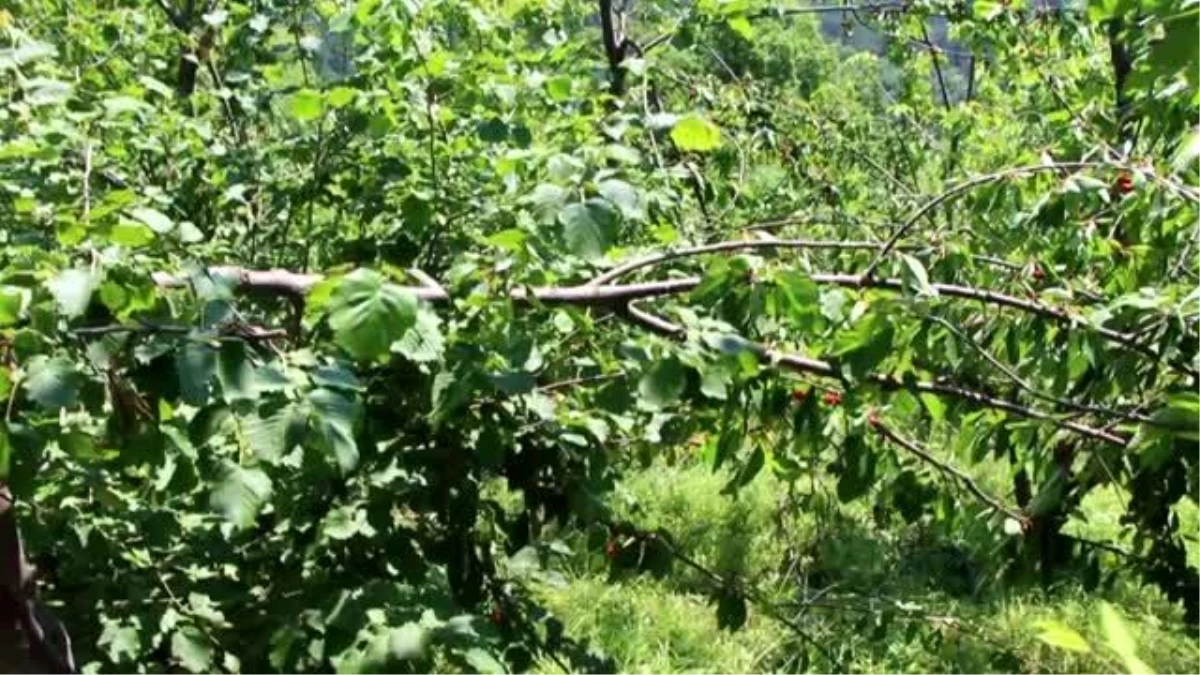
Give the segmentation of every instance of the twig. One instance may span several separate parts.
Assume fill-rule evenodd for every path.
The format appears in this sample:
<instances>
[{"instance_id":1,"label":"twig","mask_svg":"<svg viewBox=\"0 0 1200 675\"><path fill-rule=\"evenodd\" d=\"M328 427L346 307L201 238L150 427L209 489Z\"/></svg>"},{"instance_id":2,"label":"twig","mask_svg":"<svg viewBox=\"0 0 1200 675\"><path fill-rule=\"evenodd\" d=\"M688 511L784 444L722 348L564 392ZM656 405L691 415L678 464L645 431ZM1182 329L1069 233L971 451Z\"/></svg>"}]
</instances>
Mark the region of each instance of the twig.
<instances>
[{"instance_id":1,"label":"twig","mask_svg":"<svg viewBox=\"0 0 1200 675\"><path fill-rule=\"evenodd\" d=\"M197 329L190 326L141 323L137 325L118 324L77 328L71 331L75 336L99 336L130 333L151 334L169 334L184 335L194 333ZM287 336L287 329L266 329L261 327L236 323L218 325L217 336L253 341L278 339Z\"/></svg>"},{"instance_id":2,"label":"twig","mask_svg":"<svg viewBox=\"0 0 1200 675\"><path fill-rule=\"evenodd\" d=\"M1126 412L1101 406L1071 401L1043 392L1032 385L1012 369L1009 365L1002 362L981 345L957 327L942 317L929 314L928 319L940 324L976 351L1017 385L1021 389L1033 396L1051 403L1080 412L1098 414L1127 421L1154 424L1153 418L1136 412Z\"/></svg>"},{"instance_id":3,"label":"twig","mask_svg":"<svg viewBox=\"0 0 1200 675\"><path fill-rule=\"evenodd\" d=\"M92 147L91 140L89 139L84 141L83 160L82 185L82 220L85 226L90 222L91 199L90 194L90 180L92 168Z\"/></svg>"},{"instance_id":4,"label":"twig","mask_svg":"<svg viewBox=\"0 0 1200 675\"><path fill-rule=\"evenodd\" d=\"M1046 171L1065 171L1089 168L1112 167L1111 162L1081 161L1079 162L1058 162L1016 167L993 173L978 176L953 186L924 204L914 213L891 235L875 258L864 271L861 276L865 283L870 277L885 257L894 249L896 245L915 225L920 219L943 203L978 186L1016 176Z\"/></svg>"},{"instance_id":5,"label":"twig","mask_svg":"<svg viewBox=\"0 0 1200 675\"><path fill-rule=\"evenodd\" d=\"M933 67L940 90L942 101L946 110L950 110L951 107L937 51L935 49L930 52ZM925 21L921 20L921 27L922 37L925 44L931 47L935 47L929 37Z\"/></svg>"},{"instance_id":6,"label":"twig","mask_svg":"<svg viewBox=\"0 0 1200 675\"><path fill-rule=\"evenodd\" d=\"M666 538L650 531L646 537L662 544L673 557L698 572L719 588L735 587L744 598L754 603L755 607L794 632L804 642L815 648L822 653L831 665L837 663L836 658L826 647L815 639L796 621L785 616L769 601L764 598L762 593L757 589L731 579L705 567L683 552Z\"/></svg>"},{"instance_id":7,"label":"twig","mask_svg":"<svg viewBox=\"0 0 1200 675\"><path fill-rule=\"evenodd\" d=\"M917 444L898 435L887 425L876 418L872 418L871 425L880 436L911 453L959 482L970 492L993 511L1004 515L1021 523L1023 528L1027 527L1028 517L1018 509L1006 505L998 499L984 492L970 475L954 466L935 457Z\"/></svg>"},{"instance_id":8,"label":"twig","mask_svg":"<svg viewBox=\"0 0 1200 675\"><path fill-rule=\"evenodd\" d=\"M879 249L883 246L883 242L791 239L789 240L757 240L727 241L679 249L651 255L624 263L590 280L586 285L593 286L608 284L634 271L660 263L681 258L712 253L752 249L819 249L848 250Z\"/></svg>"},{"instance_id":9,"label":"twig","mask_svg":"<svg viewBox=\"0 0 1200 675\"><path fill-rule=\"evenodd\" d=\"M591 384L619 379L625 377L626 373L622 372L579 377L563 380L542 385L537 387L537 391L547 392L570 388L580 385Z\"/></svg>"}]
</instances>

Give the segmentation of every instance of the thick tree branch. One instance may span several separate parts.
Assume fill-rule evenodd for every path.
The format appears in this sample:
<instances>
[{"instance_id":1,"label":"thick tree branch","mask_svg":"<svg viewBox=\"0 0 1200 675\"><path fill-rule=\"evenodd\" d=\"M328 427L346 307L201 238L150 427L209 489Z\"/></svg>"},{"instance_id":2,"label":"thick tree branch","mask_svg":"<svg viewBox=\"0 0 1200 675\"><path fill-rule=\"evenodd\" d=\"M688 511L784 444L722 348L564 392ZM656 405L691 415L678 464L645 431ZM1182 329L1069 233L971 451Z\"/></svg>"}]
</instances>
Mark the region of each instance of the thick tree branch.
<instances>
[{"instance_id":1,"label":"thick tree branch","mask_svg":"<svg viewBox=\"0 0 1200 675\"><path fill-rule=\"evenodd\" d=\"M0 480L0 666L8 672L76 673L69 636L59 621L39 606L35 596L35 570L25 557L14 508L15 499L7 484Z\"/></svg>"},{"instance_id":2,"label":"thick tree branch","mask_svg":"<svg viewBox=\"0 0 1200 675\"><path fill-rule=\"evenodd\" d=\"M625 88L623 64L625 40L614 20L615 19L612 0L599 0L599 10L604 48L610 71L610 93L615 97L619 97L624 94Z\"/></svg>"},{"instance_id":3,"label":"thick tree branch","mask_svg":"<svg viewBox=\"0 0 1200 675\"><path fill-rule=\"evenodd\" d=\"M615 285L598 285L586 284L577 286L520 288L510 290L507 295L512 301L591 306L625 305L633 300L686 293L696 287L701 280L698 276L661 281ZM323 279L323 275L294 273L284 270L248 270L236 267L213 267L208 271L212 278L244 290L279 295L303 295ZM1068 327L1078 326L1081 322L1068 311L1030 299L1025 299L989 290L954 284L933 283L929 286L940 295L978 301L985 304L1010 308L1047 319ZM816 283L852 288L870 288L899 292L905 290L901 279L864 278L860 275L815 273L808 277ZM1140 343L1134 335L1101 326L1086 326L1090 330L1112 342L1155 359L1161 358L1156 348ZM449 300L449 294L444 288L423 286L402 287L420 299L436 302ZM186 276L160 272L153 275L154 280L161 288L186 287L190 281ZM1190 376L1196 376L1196 370L1178 358L1169 365ZM782 242L769 240L761 242L739 242L737 247L768 247ZM676 252L661 260L687 255L683 252ZM662 261L657 259L645 265Z\"/></svg>"}]
</instances>

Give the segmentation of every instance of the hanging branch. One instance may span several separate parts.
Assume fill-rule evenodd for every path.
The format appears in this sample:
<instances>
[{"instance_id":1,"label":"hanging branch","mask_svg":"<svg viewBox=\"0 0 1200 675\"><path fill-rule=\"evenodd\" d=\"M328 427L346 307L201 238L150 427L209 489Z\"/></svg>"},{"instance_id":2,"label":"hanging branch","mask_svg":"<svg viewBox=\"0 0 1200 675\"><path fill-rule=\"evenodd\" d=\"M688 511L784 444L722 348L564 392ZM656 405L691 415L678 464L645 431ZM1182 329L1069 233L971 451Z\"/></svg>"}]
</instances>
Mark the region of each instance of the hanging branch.
<instances>
[{"instance_id":1,"label":"hanging branch","mask_svg":"<svg viewBox=\"0 0 1200 675\"><path fill-rule=\"evenodd\" d=\"M1022 523L1023 529L1027 527L1029 519L1020 509L1005 504L997 498L983 491L971 476L948 462L942 461L914 442L904 438L875 416L871 416L869 425L883 438L897 446L916 456L945 475L960 483L973 495L993 511Z\"/></svg>"},{"instance_id":2,"label":"hanging branch","mask_svg":"<svg viewBox=\"0 0 1200 675\"><path fill-rule=\"evenodd\" d=\"M970 346L995 368L1005 375L1022 390L1034 397L1054 404L1059 407L1083 413L1106 416L1129 422L1155 424L1154 419L1137 411L1124 411L1097 405L1080 403L1049 394L1038 389L1023 378L1008 365L999 360L980 344L944 318L930 314L927 318L943 326L963 342Z\"/></svg>"},{"instance_id":3,"label":"hanging branch","mask_svg":"<svg viewBox=\"0 0 1200 675\"><path fill-rule=\"evenodd\" d=\"M1029 419L1039 420L1090 438L1119 446L1128 445L1128 439L1103 429L1099 429L1071 420L1062 420L1047 412L996 397L951 383L922 381L905 381L889 375L874 373L861 378L867 382L879 386L886 391L906 390L918 393L927 393L964 400L979 406L999 410ZM780 351L736 336L742 347L766 363L777 365L793 371L840 379L840 371L829 362ZM631 303L619 312L624 318L657 334L677 340L686 338L687 332L685 328L666 319L640 309Z\"/></svg>"}]
</instances>

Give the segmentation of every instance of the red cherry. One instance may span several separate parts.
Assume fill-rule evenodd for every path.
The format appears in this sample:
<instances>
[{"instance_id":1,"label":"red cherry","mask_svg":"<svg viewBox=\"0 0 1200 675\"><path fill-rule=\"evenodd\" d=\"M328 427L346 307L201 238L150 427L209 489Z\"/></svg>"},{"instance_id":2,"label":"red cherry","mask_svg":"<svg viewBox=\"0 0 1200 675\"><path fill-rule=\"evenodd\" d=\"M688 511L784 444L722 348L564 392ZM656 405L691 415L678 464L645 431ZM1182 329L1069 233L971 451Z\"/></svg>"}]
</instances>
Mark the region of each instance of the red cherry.
<instances>
[{"instance_id":1,"label":"red cherry","mask_svg":"<svg viewBox=\"0 0 1200 675\"><path fill-rule=\"evenodd\" d=\"M611 539L606 543L605 550L605 555L611 560L616 558L621 553L621 547L615 539Z\"/></svg>"},{"instance_id":2,"label":"red cherry","mask_svg":"<svg viewBox=\"0 0 1200 675\"><path fill-rule=\"evenodd\" d=\"M1040 281L1044 280L1046 275L1044 271L1040 265L1035 264L1032 270L1031 275L1034 280Z\"/></svg>"},{"instance_id":3,"label":"red cherry","mask_svg":"<svg viewBox=\"0 0 1200 675\"><path fill-rule=\"evenodd\" d=\"M829 391L824 394L822 398L823 403L828 406L833 407L839 406L842 402L842 397L841 393L834 391Z\"/></svg>"},{"instance_id":4,"label":"red cherry","mask_svg":"<svg viewBox=\"0 0 1200 675\"><path fill-rule=\"evenodd\" d=\"M1114 184L1113 190L1120 195L1124 195L1132 193L1135 189L1135 185L1132 176L1128 173L1123 172L1119 175Z\"/></svg>"},{"instance_id":5,"label":"red cherry","mask_svg":"<svg viewBox=\"0 0 1200 675\"><path fill-rule=\"evenodd\" d=\"M505 618L503 610L497 606L492 609L488 618L492 624L498 626L503 624Z\"/></svg>"},{"instance_id":6,"label":"red cherry","mask_svg":"<svg viewBox=\"0 0 1200 675\"><path fill-rule=\"evenodd\" d=\"M795 403L800 404L804 402L808 397L809 393L810 392L806 389L797 388L792 390L791 395L792 399Z\"/></svg>"},{"instance_id":7,"label":"red cherry","mask_svg":"<svg viewBox=\"0 0 1200 675\"><path fill-rule=\"evenodd\" d=\"M877 411L871 410L868 416L868 424L870 428L879 431L882 423L881 419Z\"/></svg>"}]
</instances>

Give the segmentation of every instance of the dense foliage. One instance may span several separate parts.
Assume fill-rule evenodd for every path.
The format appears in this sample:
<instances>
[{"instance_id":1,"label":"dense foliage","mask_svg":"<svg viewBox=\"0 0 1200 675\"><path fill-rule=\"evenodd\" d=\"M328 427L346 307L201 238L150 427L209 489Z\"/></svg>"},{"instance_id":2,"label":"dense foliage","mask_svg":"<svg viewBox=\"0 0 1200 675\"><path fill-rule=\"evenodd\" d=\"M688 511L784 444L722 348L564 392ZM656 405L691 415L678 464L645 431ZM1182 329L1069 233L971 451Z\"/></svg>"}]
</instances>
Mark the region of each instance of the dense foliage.
<instances>
[{"instance_id":1,"label":"dense foliage","mask_svg":"<svg viewBox=\"0 0 1200 675\"><path fill-rule=\"evenodd\" d=\"M983 584L1042 583L1070 574L1092 590L1131 577L1156 587L1193 623L1199 618L1197 562L1188 558L1177 509L1198 499L1198 341L1197 4L1192 0L1103 0L1086 4L918 0L827 13L748 0L648 3L569 0L89 1L0 3L0 218L0 476L10 489L0 514L19 522L34 582L5 554L3 588L15 605L48 605L69 634L78 667L102 671L593 670L621 668L571 634L528 590L553 575L570 541L603 556L613 577L697 573L723 627L737 630L756 611L776 619L797 658L778 667L838 670L844 662L749 579L709 569L614 501L617 480L665 458L694 458L726 476L729 499L770 471L796 511L837 512L838 504L869 503L877 518L985 533L997 555ZM1104 487L1123 495L1122 541L1089 540L1065 528L1091 493ZM67 667L49 629L4 604L0 619L22 630L32 658ZM972 468L1002 466L1002 490L981 488ZM877 48L855 52L828 38L830 25ZM1075 634L1057 627L1046 641L1076 649Z\"/></svg>"}]
</instances>

